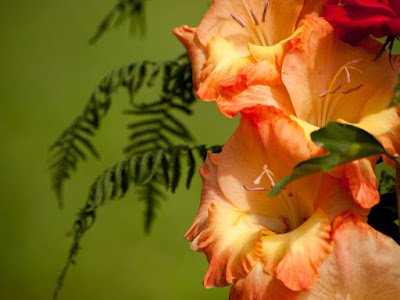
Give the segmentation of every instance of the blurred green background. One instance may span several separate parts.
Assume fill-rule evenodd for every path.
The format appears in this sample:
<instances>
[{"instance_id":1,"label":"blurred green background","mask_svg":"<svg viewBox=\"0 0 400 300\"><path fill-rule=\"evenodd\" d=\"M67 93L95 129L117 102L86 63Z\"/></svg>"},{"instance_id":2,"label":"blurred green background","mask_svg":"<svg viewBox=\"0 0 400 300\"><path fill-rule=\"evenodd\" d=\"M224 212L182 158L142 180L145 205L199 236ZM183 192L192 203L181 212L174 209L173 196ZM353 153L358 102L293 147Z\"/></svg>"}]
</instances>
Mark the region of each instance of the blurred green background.
<instances>
[{"instance_id":1,"label":"blurred green background","mask_svg":"<svg viewBox=\"0 0 400 300\"><path fill-rule=\"evenodd\" d=\"M130 35L127 24L109 31L95 44L90 46L88 42L102 18L117 0L59 1L42 0L34 1L0 1L0 34L1 44L0 73L0 135L1 139L0 156L1 175L0 228L2 243L0 250L1 263L0 300L50 299L59 273L65 261L71 240L65 234L70 230L76 214L85 201L89 185L102 170L123 158L122 149L127 143L129 116L120 113L128 107L128 97L123 91L114 97L112 107L94 143L101 153L101 162L92 158L81 164L78 172L66 183L64 193L65 209L59 210L51 187L46 163L48 147L81 110L100 79L114 68L133 61L145 59L158 60L174 58L185 50L171 33L172 28L185 24L196 26L207 8L209 1L157 0L146 1L147 34L143 37ZM126 197L99 210L97 222L83 239L83 248L78 257L76 266L71 267L59 299L227 299L228 289L204 289L201 282L207 267L205 255L190 250L189 243L182 238L197 212L201 185L197 175L190 191L184 190L183 183L178 192L161 205L150 235L146 236L143 229L143 204L129 192ZM199 102L195 106L195 116L190 118L190 127L198 142L210 145L224 143L237 126L237 121L221 117L214 104Z\"/></svg>"}]
</instances>

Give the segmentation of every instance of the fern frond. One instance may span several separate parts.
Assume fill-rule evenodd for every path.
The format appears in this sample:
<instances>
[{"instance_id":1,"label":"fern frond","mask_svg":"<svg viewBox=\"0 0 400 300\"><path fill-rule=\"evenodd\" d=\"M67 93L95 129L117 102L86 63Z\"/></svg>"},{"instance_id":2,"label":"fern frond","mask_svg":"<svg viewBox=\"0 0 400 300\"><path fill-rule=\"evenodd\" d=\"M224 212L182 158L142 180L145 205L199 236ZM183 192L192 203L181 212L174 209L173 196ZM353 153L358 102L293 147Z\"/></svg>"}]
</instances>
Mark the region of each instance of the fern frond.
<instances>
[{"instance_id":1,"label":"fern frond","mask_svg":"<svg viewBox=\"0 0 400 300\"><path fill-rule=\"evenodd\" d=\"M117 27L127 19L130 18L130 28L132 33L134 33L137 27L140 33L144 34L146 28L145 23L145 18L144 14L145 6L145 0L119 0L101 21L95 34L91 37L90 42L92 44L96 42L105 32L109 27L113 25Z\"/></svg>"},{"instance_id":2,"label":"fern frond","mask_svg":"<svg viewBox=\"0 0 400 300\"><path fill-rule=\"evenodd\" d=\"M180 56L177 60L166 63L154 65L153 72L148 79L146 85L151 86L155 84L154 77L162 72L162 93L158 99L151 102L139 103L134 99L131 102L132 108L125 113L135 116L136 121L128 125L128 128L132 130L130 137L130 141L124 151L129 154L137 153L145 149L171 147L177 139L180 142L189 142L193 141L193 137L180 120L180 114L189 115L192 113L191 107L196 99L193 91L191 67L187 56Z\"/></svg>"},{"instance_id":3,"label":"fern frond","mask_svg":"<svg viewBox=\"0 0 400 300\"><path fill-rule=\"evenodd\" d=\"M97 209L103 206L107 203L116 199L117 196L123 197L130 187L138 187L139 199L145 202L146 207L145 212L145 231L148 232L153 221L156 207L165 196L162 185L166 191L170 188L174 192L182 175L182 169L181 156L187 155L188 159L186 165L189 171L185 181L190 183L193 177L194 169L196 169L196 161L194 157L193 152L201 149L201 153L205 151L221 150L222 146L218 146L206 147L205 145L195 146L178 145L173 147L156 149L146 152L135 154L128 158L103 171L92 184L89 193L88 198L84 206L78 215L72 229L73 239L66 262L58 279L56 288L53 295L53 299L57 299L58 294L64 282L69 267L74 263L80 248L81 239L86 232L93 224L96 217Z\"/></svg>"},{"instance_id":4,"label":"fern frond","mask_svg":"<svg viewBox=\"0 0 400 300\"><path fill-rule=\"evenodd\" d=\"M66 179L70 178L72 171L76 170L79 161L87 159L87 152L99 159L99 155L93 144L92 140L100 126L102 121L110 108L113 94L121 87L128 91L133 109L134 115L146 115L148 119L139 118L137 122L130 125L133 132L131 136L132 140L126 151L132 153L138 150L149 150L156 145L160 147L169 147L174 144L169 137L174 136L186 141L192 140L190 134L185 128L172 114L176 106L184 107L184 111L191 112L190 106L195 100L190 82L184 80L176 92L163 88L163 95L161 100L145 104L137 104L136 95L144 87L153 87L155 83L155 76L162 74L163 85L179 86L174 81L181 80L183 75L188 80L191 76L189 59L182 55L176 60L170 60L159 62L144 61L132 63L116 69L104 77L94 91L81 114L67 127L50 148L49 168L54 189L60 206L62 206L62 187ZM183 89L188 89L186 98L178 99L175 93L184 93ZM168 75L163 74L168 68ZM171 82L165 83L166 77Z\"/></svg>"}]
</instances>

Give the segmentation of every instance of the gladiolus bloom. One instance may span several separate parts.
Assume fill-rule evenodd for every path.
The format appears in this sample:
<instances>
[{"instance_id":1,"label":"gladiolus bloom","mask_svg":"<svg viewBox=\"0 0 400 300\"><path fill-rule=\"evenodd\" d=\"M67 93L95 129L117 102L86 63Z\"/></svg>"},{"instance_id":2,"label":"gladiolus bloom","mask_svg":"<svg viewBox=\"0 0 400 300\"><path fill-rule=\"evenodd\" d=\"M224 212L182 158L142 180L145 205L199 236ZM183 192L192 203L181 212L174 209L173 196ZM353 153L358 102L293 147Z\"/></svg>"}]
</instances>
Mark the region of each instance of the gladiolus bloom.
<instances>
[{"instance_id":1,"label":"gladiolus bloom","mask_svg":"<svg viewBox=\"0 0 400 300\"><path fill-rule=\"evenodd\" d=\"M329 4L324 5L325 19L332 24L338 37L345 42L356 44L360 43L363 39L370 35L379 38L387 36L400 36L400 2L396 0L331 0ZM338 1L341 5L337 5Z\"/></svg>"},{"instance_id":2,"label":"gladiolus bloom","mask_svg":"<svg viewBox=\"0 0 400 300\"><path fill-rule=\"evenodd\" d=\"M243 111L240 125L219 154L209 153L205 165L199 170L203 180L203 186L200 207L193 224L185 236L191 243L191 247L195 250L204 252L209 262L209 266L203 282L206 288L225 286L235 283L231 291L231 299L292 299L296 292L310 288L319 276L319 266L328 256L332 249L331 232L331 221L337 215L349 209L362 217L368 212L357 206L349 195L340 188L339 180L327 174L316 174L292 183L278 197L268 198L268 192L272 186L291 170L297 163L318 153L321 149L310 142L304 142L305 134L299 124L273 107L259 107Z\"/></svg>"},{"instance_id":3,"label":"gladiolus bloom","mask_svg":"<svg viewBox=\"0 0 400 300\"><path fill-rule=\"evenodd\" d=\"M283 57L290 47L286 42L291 38L299 34L295 32L306 13L321 14L323 0L312 1L308 0L220 0L214 0L197 28L190 28L185 25L172 31L186 48L192 63L194 86L197 90L197 97L206 101L217 100L225 79L241 74L241 80L248 81L247 85L257 82L271 85L280 84L280 66Z\"/></svg>"},{"instance_id":4,"label":"gladiolus bloom","mask_svg":"<svg viewBox=\"0 0 400 300\"><path fill-rule=\"evenodd\" d=\"M353 47L342 42L334 36L332 26L323 19L309 16L305 21L301 35L292 42L292 48L286 55L282 64L282 85L270 87L262 85L255 85L243 90L237 90L234 85L224 91L224 100L220 100L221 104L241 106L248 98L251 105L256 98L258 103L270 106L276 106L298 123L306 133L307 139L310 140L310 133L325 125L330 121L339 121L345 123L350 123L363 129L374 135L383 145L387 151L393 154L400 150L400 119L395 108L386 109L392 98L394 88L397 82L397 73L392 68L389 61L384 59L374 62L374 57L380 48L380 44L372 39L362 47ZM379 194L377 190L377 183L373 169L378 157L374 157L367 159L362 159L343 166L335 170L332 175L343 179L341 184L344 189L348 189L358 204L365 208L370 208L379 202ZM268 87L270 93L265 92ZM393 163L385 158L388 163Z\"/></svg>"}]
</instances>

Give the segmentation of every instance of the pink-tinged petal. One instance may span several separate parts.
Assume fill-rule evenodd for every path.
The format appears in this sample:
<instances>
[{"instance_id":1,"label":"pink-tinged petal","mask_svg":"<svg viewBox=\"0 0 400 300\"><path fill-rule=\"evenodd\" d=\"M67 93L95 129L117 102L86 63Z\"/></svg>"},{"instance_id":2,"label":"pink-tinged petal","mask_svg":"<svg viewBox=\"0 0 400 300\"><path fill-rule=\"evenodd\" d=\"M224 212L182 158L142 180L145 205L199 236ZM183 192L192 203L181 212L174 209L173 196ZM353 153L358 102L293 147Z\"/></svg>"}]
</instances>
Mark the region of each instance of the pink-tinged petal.
<instances>
[{"instance_id":1,"label":"pink-tinged petal","mask_svg":"<svg viewBox=\"0 0 400 300\"><path fill-rule=\"evenodd\" d=\"M294 291L298 291L310 288L319 276L319 266L327 257L331 251L332 247L331 242L331 227L329 218L321 210L317 210L306 222L296 229L288 233L263 237L264 258L261 258L267 272L283 282L285 286Z\"/></svg>"},{"instance_id":2,"label":"pink-tinged petal","mask_svg":"<svg viewBox=\"0 0 400 300\"><path fill-rule=\"evenodd\" d=\"M374 167L378 158L376 157L374 158L357 160L347 164L342 167L344 171L344 176L348 180L343 183L349 188L352 195L355 201L363 208L367 209L371 208L375 205L380 202L380 196L378 190L378 183L375 175L373 165ZM374 162L372 166L371 160Z\"/></svg>"},{"instance_id":3,"label":"pink-tinged petal","mask_svg":"<svg viewBox=\"0 0 400 300\"><path fill-rule=\"evenodd\" d=\"M343 214L338 216L334 223L333 235L334 245L332 253L324 263L320 266L320 278L309 291L300 293L298 300L340 299L385 300L400 300L400 247L390 238L376 231L366 223L360 220L352 214Z\"/></svg>"},{"instance_id":4,"label":"pink-tinged petal","mask_svg":"<svg viewBox=\"0 0 400 300\"><path fill-rule=\"evenodd\" d=\"M386 53L378 60L374 62L374 57L381 47L379 43L370 39L366 40L362 47L353 47L340 41L334 37L333 28L324 19L307 16L300 39L294 47L285 57L282 68L282 80L286 87L292 100L297 117L319 127L323 126L329 121L335 121L340 118L348 122L356 123L361 119L364 108L374 106L373 102L386 107L392 99L391 94L384 91L392 91L397 82L397 74L392 68ZM382 74L378 78L375 74Z\"/></svg>"},{"instance_id":5,"label":"pink-tinged petal","mask_svg":"<svg viewBox=\"0 0 400 300\"><path fill-rule=\"evenodd\" d=\"M242 90L239 84L232 84L232 86L224 86L222 89L222 94L217 101L217 105L222 114L229 117L233 117L246 108L256 106L259 104L266 106L272 106L278 108L284 112L290 114L294 112L290 99L285 87L282 85L273 86L259 85L252 85Z\"/></svg>"},{"instance_id":6,"label":"pink-tinged petal","mask_svg":"<svg viewBox=\"0 0 400 300\"><path fill-rule=\"evenodd\" d=\"M223 206L217 201L210 203L207 228L200 236L201 243L198 248L206 254L209 263L209 267L205 276L203 283L206 288L226 286L232 283L232 280L246 276L257 262L262 255L262 234L269 232L254 221L250 215L243 211L232 207Z\"/></svg>"},{"instance_id":7,"label":"pink-tinged petal","mask_svg":"<svg viewBox=\"0 0 400 300\"><path fill-rule=\"evenodd\" d=\"M215 36L209 41L207 49L208 49L209 57L204 65L204 69L201 75L201 82L197 92L197 97L206 101L212 101L217 99L220 92L220 85L223 80L238 73L245 66L253 62L248 58L244 57L240 57L230 43L220 36Z\"/></svg>"},{"instance_id":8,"label":"pink-tinged petal","mask_svg":"<svg viewBox=\"0 0 400 300\"><path fill-rule=\"evenodd\" d=\"M236 280L234 285L232 287L229 296L229 300L266 300L264 299L273 300L286 300L295 299L297 293L287 288L281 281L270 275L265 272L261 263L257 263L246 277Z\"/></svg>"},{"instance_id":9,"label":"pink-tinged petal","mask_svg":"<svg viewBox=\"0 0 400 300\"><path fill-rule=\"evenodd\" d=\"M190 245L193 250L198 251L200 234L206 229L208 217L208 209L212 201L221 201L222 204L227 201L225 197L221 191L217 180L218 158L218 154L213 154L209 152L206 159L204 165L200 166L199 172L201 176L202 180L202 188L200 206L196 216L190 228L185 235L184 238L190 241Z\"/></svg>"},{"instance_id":10,"label":"pink-tinged petal","mask_svg":"<svg viewBox=\"0 0 400 300\"><path fill-rule=\"evenodd\" d=\"M352 196L348 191L348 188L342 189L343 184L341 178L336 178L327 174L323 174L321 182L319 188L319 193L317 197L317 200L314 205L314 209L320 209L328 216L331 221L337 216L343 212L350 210L361 219L366 221L370 210L363 208L355 202Z\"/></svg>"},{"instance_id":11,"label":"pink-tinged petal","mask_svg":"<svg viewBox=\"0 0 400 300\"><path fill-rule=\"evenodd\" d=\"M200 83L201 76L201 72L204 64L206 60L206 51L204 47L200 43L196 35L196 28L190 28L186 25L174 29L173 33L183 45L185 47L190 59L192 68L193 76L193 82L194 88L196 91Z\"/></svg>"}]
</instances>

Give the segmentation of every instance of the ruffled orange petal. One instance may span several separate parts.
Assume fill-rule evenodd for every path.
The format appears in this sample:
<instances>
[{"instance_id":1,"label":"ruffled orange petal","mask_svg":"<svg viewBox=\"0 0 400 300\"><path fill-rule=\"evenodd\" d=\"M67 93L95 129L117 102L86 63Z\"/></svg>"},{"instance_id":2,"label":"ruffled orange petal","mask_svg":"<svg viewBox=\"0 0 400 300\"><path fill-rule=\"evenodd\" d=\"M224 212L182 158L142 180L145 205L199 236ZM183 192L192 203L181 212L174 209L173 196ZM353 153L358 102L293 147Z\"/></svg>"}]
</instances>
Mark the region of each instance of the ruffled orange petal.
<instances>
[{"instance_id":1,"label":"ruffled orange petal","mask_svg":"<svg viewBox=\"0 0 400 300\"><path fill-rule=\"evenodd\" d=\"M295 299L297 293L287 288L281 281L270 275L265 272L261 263L257 263L246 277L236 280L234 285L232 287L229 296L229 300L266 300L264 299L273 300L286 300Z\"/></svg>"},{"instance_id":2,"label":"ruffled orange petal","mask_svg":"<svg viewBox=\"0 0 400 300\"><path fill-rule=\"evenodd\" d=\"M206 51L199 41L196 35L196 28L190 28L186 25L174 29L173 33L184 46L189 56L191 63L193 75L193 86L196 91L200 83L201 76L201 72L204 64L206 60Z\"/></svg>"},{"instance_id":3,"label":"ruffled orange petal","mask_svg":"<svg viewBox=\"0 0 400 300\"><path fill-rule=\"evenodd\" d=\"M222 206L217 200L210 204L208 217L207 228L201 235L199 249L205 253L209 262L209 267L205 276L203 283L206 288L226 286L232 283L232 280L246 276L262 255L262 233L267 231L262 226L255 223L252 217L243 211L235 208Z\"/></svg>"},{"instance_id":4,"label":"ruffled orange petal","mask_svg":"<svg viewBox=\"0 0 400 300\"><path fill-rule=\"evenodd\" d=\"M197 92L197 97L206 101L212 101L217 99L220 92L220 85L222 81L238 73L245 66L252 62L250 58L242 57L238 54L230 43L220 36L214 36L208 43L208 48L207 46L209 57L204 65L204 69L201 75L201 83Z\"/></svg>"},{"instance_id":5,"label":"ruffled orange petal","mask_svg":"<svg viewBox=\"0 0 400 300\"><path fill-rule=\"evenodd\" d=\"M198 251L200 234L206 229L208 217L208 209L211 203L216 200L222 203L227 201L225 197L221 191L217 180L218 158L218 154L213 154L209 152L205 161L204 165L200 166L199 172L201 176L202 180L202 188L200 206L195 218L191 226L185 235L184 238L190 241L190 245L193 250Z\"/></svg>"},{"instance_id":6,"label":"ruffled orange petal","mask_svg":"<svg viewBox=\"0 0 400 300\"><path fill-rule=\"evenodd\" d=\"M344 165L334 170L333 174L338 174L340 169L343 172L341 176L343 177L342 187L349 190L355 201L363 208L368 209L380 202L380 196L378 190L378 183L374 171L374 167L378 158L376 157L374 158L364 159L360 159Z\"/></svg>"},{"instance_id":7,"label":"ruffled orange petal","mask_svg":"<svg viewBox=\"0 0 400 300\"><path fill-rule=\"evenodd\" d=\"M217 105L222 114L229 117L233 117L246 108L259 105L272 106L278 108L284 112L289 114L293 113L293 108L289 97L285 87L282 85L273 86L259 85L252 85L246 88L240 89L240 85L235 83L230 86L226 86L222 87L222 94L217 101Z\"/></svg>"},{"instance_id":8,"label":"ruffled orange petal","mask_svg":"<svg viewBox=\"0 0 400 300\"><path fill-rule=\"evenodd\" d=\"M366 223L360 220L352 214L343 214L338 216L334 223L333 235L334 245L332 253L325 262L321 265L320 270L321 275L319 279L309 291L300 293L297 299L302 300L341 299L384 300L391 299L396 300L400 299L400 247L390 238L376 231Z\"/></svg>"},{"instance_id":9,"label":"ruffled orange petal","mask_svg":"<svg viewBox=\"0 0 400 300\"><path fill-rule=\"evenodd\" d=\"M263 240L264 256L262 260L268 273L273 275L284 283L289 288L294 291L299 291L305 289L309 289L314 283L319 275L318 269L320 265L330 253L332 248L330 235L331 229L329 218L320 210L317 210L310 219L309 219L298 228L288 233L264 237Z\"/></svg>"}]
</instances>

